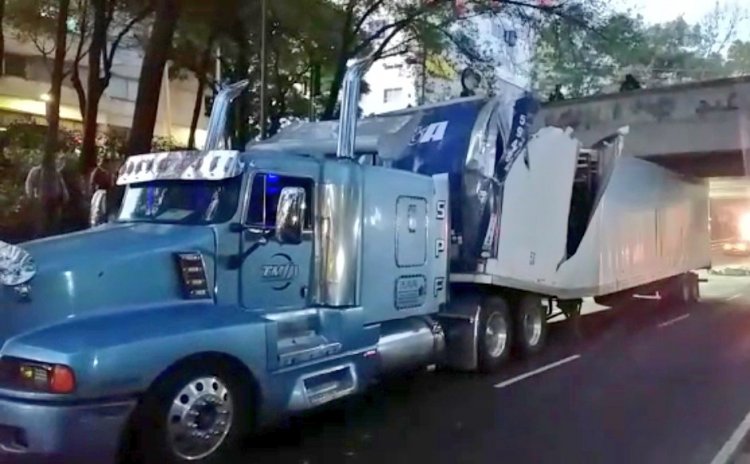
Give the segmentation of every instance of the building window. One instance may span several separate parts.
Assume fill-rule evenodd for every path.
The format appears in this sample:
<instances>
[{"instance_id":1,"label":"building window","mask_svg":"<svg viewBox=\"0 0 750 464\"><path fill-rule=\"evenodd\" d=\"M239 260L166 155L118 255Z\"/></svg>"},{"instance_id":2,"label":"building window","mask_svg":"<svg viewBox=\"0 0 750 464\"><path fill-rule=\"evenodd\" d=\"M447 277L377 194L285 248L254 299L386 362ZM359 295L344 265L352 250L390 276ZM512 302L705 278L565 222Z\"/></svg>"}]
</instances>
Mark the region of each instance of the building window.
<instances>
[{"instance_id":1,"label":"building window","mask_svg":"<svg viewBox=\"0 0 750 464\"><path fill-rule=\"evenodd\" d=\"M401 98L403 93L403 88L389 88L384 90L384 94L383 103L389 103L395 101Z\"/></svg>"},{"instance_id":2,"label":"building window","mask_svg":"<svg viewBox=\"0 0 750 464\"><path fill-rule=\"evenodd\" d=\"M504 40L506 44L510 47L514 47L517 43L518 38L517 33L515 30L508 30L504 31Z\"/></svg>"},{"instance_id":3,"label":"building window","mask_svg":"<svg viewBox=\"0 0 750 464\"><path fill-rule=\"evenodd\" d=\"M403 77L404 75L404 64L402 63L392 63L390 64L386 64L384 65L384 69L392 72L397 72L398 77Z\"/></svg>"},{"instance_id":4,"label":"building window","mask_svg":"<svg viewBox=\"0 0 750 464\"><path fill-rule=\"evenodd\" d=\"M27 61L25 56L7 53L4 57L5 65L5 74L9 76L13 76L17 77L26 78L26 67Z\"/></svg>"}]
</instances>

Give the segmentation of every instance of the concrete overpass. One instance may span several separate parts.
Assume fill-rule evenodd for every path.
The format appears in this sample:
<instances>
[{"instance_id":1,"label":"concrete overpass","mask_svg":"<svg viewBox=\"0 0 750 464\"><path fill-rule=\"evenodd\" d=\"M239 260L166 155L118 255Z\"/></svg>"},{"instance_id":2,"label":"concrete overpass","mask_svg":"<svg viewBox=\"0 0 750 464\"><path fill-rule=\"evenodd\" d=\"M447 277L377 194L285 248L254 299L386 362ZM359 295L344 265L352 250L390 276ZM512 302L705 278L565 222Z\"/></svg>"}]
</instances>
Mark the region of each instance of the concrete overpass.
<instances>
[{"instance_id":1,"label":"concrete overpass","mask_svg":"<svg viewBox=\"0 0 750 464\"><path fill-rule=\"evenodd\" d=\"M582 142L589 145L625 125L630 126L630 133L625 142L625 153L646 158L680 172L705 177L746 176L750 167L750 76L741 77L603 95L545 104L536 125L571 127Z\"/></svg>"}]
</instances>

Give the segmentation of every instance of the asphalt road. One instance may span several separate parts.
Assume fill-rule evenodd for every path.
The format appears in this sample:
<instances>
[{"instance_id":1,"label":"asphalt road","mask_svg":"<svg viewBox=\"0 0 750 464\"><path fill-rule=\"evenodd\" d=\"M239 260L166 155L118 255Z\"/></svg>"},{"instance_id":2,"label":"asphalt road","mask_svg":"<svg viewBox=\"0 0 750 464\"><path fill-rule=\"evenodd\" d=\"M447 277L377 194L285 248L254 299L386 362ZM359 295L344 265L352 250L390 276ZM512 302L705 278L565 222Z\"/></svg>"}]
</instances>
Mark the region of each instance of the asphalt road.
<instances>
[{"instance_id":1,"label":"asphalt road","mask_svg":"<svg viewBox=\"0 0 750 464\"><path fill-rule=\"evenodd\" d=\"M263 433L247 444L242 462L267 463L530 463L724 463L733 450L750 449L742 440L750 419L750 277L713 277L702 286L702 303L668 308L659 307L652 301L642 301L628 307L592 312L583 317L578 334L568 322L552 323L548 349L533 360L512 362L501 374L487 376L442 372L425 372L379 384L365 394L289 421L277 429Z\"/></svg>"}]
</instances>

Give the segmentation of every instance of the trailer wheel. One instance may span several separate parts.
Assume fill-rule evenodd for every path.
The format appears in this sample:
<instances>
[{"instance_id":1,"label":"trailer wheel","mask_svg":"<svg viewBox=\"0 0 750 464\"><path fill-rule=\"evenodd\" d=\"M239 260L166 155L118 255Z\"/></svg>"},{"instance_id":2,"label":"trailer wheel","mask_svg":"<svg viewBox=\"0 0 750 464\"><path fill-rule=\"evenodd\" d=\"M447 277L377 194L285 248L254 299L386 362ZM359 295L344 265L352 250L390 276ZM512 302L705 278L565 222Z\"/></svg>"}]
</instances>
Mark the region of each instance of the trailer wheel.
<instances>
[{"instance_id":1,"label":"trailer wheel","mask_svg":"<svg viewBox=\"0 0 750 464\"><path fill-rule=\"evenodd\" d=\"M478 361L478 369L482 372L488 373L497 371L509 357L512 341L513 327L508 306L504 298L497 295L485 297L480 310L477 341Z\"/></svg>"},{"instance_id":2,"label":"trailer wheel","mask_svg":"<svg viewBox=\"0 0 750 464\"><path fill-rule=\"evenodd\" d=\"M528 357L541 351L544 347L546 341L547 331L546 309L542 303L541 298L533 295L524 295L518 300L515 312L515 348L519 356L524 357Z\"/></svg>"},{"instance_id":3,"label":"trailer wheel","mask_svg":"<svg viewBox=\"0 0 750 464\"><path fill-rule=\"evenodd\" d=\"M169 373L148 391L134 414L132 427L135 451L140 462L147 464L174 464L181 463L215 464L227 462L239 447L239 440L249 432L253 418L248 413L251 409L252 400L248 386L243 384L227 367L217 363L188 363Z\"/></svg>"},{"instance_id":4,"label":"trailer wheel","mask_svg":"<svg viewBox=\"0 0 750 464\"><path fill-rule=\"evenodd\" d=\"M690 287L691 291L690 300L692 302L696 302L700 301L700 284L699 279L697 275L693 273L688 273L688 279L690 283Z\"/></svg>"},{"instance_id":5,"label":"trailer wheel","mask_svg":"<svg viewBox=\"0 0 750 464\"><path fill-rule=\"evenodd\" d=\"M691 279L689 274L683 274L679 279L679 292L680 290L679 301L681 303L688 303L692 301L693 296L693 292Z\"/></svg>"},{"instance_id":6,"label":"trailer wheel","mask_svg":"<svg viewBox=\"0 0 750 464\"><path fill-rule=\"evenodd\" d=\"M672 278L667 281L659 292L661 299L660 304L667 307L676 304L685 304L691 301L693 294L693 290L691 287L691 280L689 274L684 274Z\"/></svg>"}]
</instances>

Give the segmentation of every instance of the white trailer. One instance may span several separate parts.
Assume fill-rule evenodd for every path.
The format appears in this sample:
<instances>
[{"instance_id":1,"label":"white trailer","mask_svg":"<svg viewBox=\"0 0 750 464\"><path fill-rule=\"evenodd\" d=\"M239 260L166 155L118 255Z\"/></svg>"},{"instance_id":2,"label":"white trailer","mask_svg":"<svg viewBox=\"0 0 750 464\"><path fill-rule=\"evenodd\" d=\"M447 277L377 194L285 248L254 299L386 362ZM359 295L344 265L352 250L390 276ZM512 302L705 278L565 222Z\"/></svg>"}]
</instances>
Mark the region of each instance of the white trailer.
<instances>
[{"instance_id":1,"label":"white trailer","mask_svg":"<svg viewBox=\"0 0 750 464\"><path fill-rule=\"evenodd\" d=\"M606 150L582 150L572 133L556 128L544 128L532 137L528 146L529 166L517 161L511 169L505 183L496 257L487 259L474 273L454 273L451 281L481 283L519 289L564 300L607 295L640 288L693 270L710 266L710 244L708 224L708 185L703 179L686 178L650 162L620 154L615 145ZM585 227L576 228L575 221L583 222Z\"/></svg>"}]
</instances>

